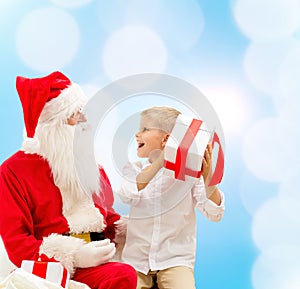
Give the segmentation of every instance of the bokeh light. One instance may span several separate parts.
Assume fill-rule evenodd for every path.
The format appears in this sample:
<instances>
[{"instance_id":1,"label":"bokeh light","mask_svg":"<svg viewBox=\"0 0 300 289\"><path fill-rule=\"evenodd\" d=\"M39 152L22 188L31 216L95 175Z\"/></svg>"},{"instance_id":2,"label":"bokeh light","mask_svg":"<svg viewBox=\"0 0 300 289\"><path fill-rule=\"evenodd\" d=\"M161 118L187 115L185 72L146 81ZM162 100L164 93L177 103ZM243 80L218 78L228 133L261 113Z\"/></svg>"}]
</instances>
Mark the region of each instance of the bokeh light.
<instances>
[{"instance_id":1,"label":"bokeh light","mask_svg":"<svg viewBox=\"0 0 300 289\"><path fill-rule=\"evenodd\" d=\"M147 27L139 26L129 26L121 29L112 34L110 38L107 41L103 50L103 67L110 79L115 80L128 75L146 72L155 72L160 73L164 72L167 64L168 55L166 47L160 37L153 31Z\"/></svg>"},{"instance_id":2,"label":"bokeh light","mask_svg":"<svg viewBox=\"0 0 300 289\"><path fill-rule=\"evenodd\" d=\"M57 8L51 7L47 7L34 10L27 14L22 20L19 25L16 38L17 46L17 50L19 55L26 65L40 72L48 72L54 70L60 69L69 64L75 56L79 46L80 38L80 34L78 26L76 22L72 16L66 12Z\"/></svg>"}]
</instances>

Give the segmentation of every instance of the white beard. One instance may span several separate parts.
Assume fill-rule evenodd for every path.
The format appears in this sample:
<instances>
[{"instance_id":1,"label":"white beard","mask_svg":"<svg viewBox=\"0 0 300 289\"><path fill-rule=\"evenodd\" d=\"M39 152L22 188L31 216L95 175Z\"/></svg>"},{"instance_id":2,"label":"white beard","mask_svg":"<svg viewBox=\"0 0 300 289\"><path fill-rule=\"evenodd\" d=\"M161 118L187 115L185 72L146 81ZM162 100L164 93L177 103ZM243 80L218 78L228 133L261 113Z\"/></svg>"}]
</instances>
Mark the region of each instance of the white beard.
<instances>
[{"instance_id":1,"label":"white beard","mask_svg":"<svg viewBox=\"0 0 300 289\"><path fill-rule=\"evenodd\" d=\"M79 202L90 200L93 193L99 193L100 187L100 181L99 170L94 156L93 147L93 140L90 127L85 123L81 123L75 126L64 124L54 126L46 123L40 123L37 128L35 135L39 142L39 149L38 153L48 161L51 168L55 184L60 189L63 200L63 213L67 215Z\"/></svg>"}]
</instances>

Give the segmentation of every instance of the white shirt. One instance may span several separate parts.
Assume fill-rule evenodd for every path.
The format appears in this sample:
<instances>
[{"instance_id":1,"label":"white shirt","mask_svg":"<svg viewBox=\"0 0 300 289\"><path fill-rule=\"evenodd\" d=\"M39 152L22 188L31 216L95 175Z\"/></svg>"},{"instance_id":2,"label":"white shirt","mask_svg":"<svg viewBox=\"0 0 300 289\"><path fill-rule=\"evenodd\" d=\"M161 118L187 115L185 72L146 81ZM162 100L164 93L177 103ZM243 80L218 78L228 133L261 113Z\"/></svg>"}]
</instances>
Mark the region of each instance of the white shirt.
<instances>
[{"instance_id":1,"label":"white shirt","mask_svg":"<svg viewBox=\"0 0 300 289\"><path fill-rule=\"evenodd\" d=\"M161 270L175 266L183 266L194 267L196 247L196 220L195 207L208 219L214 221L218 221L223 217L224 211L224 196L221 191L221 202L220 207L206 197L205 187L202 176L197 182L191 180L181 181L176 180L169 176L163 174L164 168L160 169L154 178L147 185L143 190L137 191L136 176L140 173L143 168L142 164L139 162L126 165L124 169L124 178L119 191L119 195L122 201L130 205L130 211L127 230L127 234L125 246L122 255L122 261L131 265L138 271L146 274L151 270Z\"/></svg>"}]
</instances>

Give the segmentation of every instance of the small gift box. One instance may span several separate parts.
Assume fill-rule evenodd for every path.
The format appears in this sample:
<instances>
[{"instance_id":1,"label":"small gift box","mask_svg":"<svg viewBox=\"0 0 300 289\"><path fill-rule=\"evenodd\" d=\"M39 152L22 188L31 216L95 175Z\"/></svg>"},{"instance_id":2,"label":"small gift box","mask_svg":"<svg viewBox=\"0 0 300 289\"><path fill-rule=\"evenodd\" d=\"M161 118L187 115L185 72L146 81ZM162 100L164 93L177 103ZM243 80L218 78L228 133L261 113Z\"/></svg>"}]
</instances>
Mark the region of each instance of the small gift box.
<instances>
[{"instance_id":1,"label":"small gift box","mask_svg":"<svg viewBox=\"0 0 300 289\"><path fill-rule=\"evenodd\" d=\"M218 158L216 164L215 171L213 174L209 185L215 185L221 181L223 174L224 160L223 153L219 139L216 133L208 130L208 128L205 122L201 120L192 118L185 115L179 115L176 121L175 125L167 142L165 147L164 160L165 173L172 176L176 179L184 181L186 177L195 178L200 178L202 172L201 171L202 163L206 148L208 143L212 141L212 147L218 142L219 146Z\"/></svg>"},{"instance_id":2,"label":"small gift box","mask_svg":"<svg viewBox=\"0 0 300 289\"><path fill-rule=\"evenodd\" d=\"M63 267L61 263L57 262L54 258L50 259L47 256L46 258L40 257L38 261L23 260L21 266L22 269L28 272L38 276L45 279L50 282L56 283L62 287L67 288L69 283L70 275L66 268ZM46 261L44 260L47 259L52 261Z\"/></svg>"}]
</instances>

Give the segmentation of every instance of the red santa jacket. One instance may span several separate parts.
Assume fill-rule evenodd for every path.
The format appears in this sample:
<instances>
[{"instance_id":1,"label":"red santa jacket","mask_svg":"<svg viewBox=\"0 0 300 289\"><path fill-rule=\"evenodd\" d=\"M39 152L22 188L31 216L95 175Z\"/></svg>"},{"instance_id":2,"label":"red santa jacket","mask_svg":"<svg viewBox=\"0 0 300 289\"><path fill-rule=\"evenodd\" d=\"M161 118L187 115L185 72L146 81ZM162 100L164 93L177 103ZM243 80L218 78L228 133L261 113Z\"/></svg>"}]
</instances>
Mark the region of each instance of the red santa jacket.
<instances>
[{"instance_id":1,"label":"red santa jacket","mask_svg":"<svg viewBox=\"0 0 300 289\"><path fill-rule=\"evenodd\" d=\"M47 161L37 154L29 154L19 151L4 162L0 168L0 233L10 259L18 268L21 264L22 260L37 260L39 252L43 239L53 233L63 234L69 231L68 223L62 212L62 197L58 188L54 183L50 167ZM106 237L114 239L114 222L121 217L112 208L114 200L111 186L108 178L103 168L100 168L100 179L102 190L101 203L99 197L95 196L94 201L96 202L95 206L99 209L107 226L105 230Z\"/></svg>"}]
</instances>

